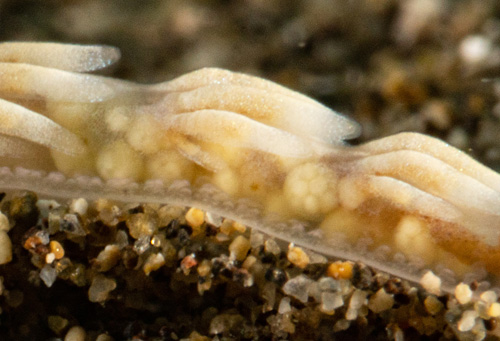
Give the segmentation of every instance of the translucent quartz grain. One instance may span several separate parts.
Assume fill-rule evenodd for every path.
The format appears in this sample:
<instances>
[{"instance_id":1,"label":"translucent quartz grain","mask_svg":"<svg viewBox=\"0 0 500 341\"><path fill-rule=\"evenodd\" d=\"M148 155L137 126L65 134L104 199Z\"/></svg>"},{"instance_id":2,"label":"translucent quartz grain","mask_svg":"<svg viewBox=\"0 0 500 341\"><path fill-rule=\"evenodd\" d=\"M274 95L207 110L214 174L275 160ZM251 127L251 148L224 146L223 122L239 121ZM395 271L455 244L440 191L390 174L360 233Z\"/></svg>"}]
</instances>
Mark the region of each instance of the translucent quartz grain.
<instances>
[{"instance_id":1,"label":"translucent quartz grain","mask_svg":"<svg viewBox=\"0 0 500 341\"><path fill-rule=\"evenodd\" d=\"M123 249L125 247L129 245L129 240L128 236L126 232L122 230L118 230L115 237L115 245L119 247L119 249Z\"/></svg>"},{"instance_id":2,"label":"translucent quartz grain","mask_svg":"<svg viewBox=\"0 0 500 341\"><path fill-rule=\"evenodd\" d=\"M338 308L344 305L344 302L341 294L337 293L328 292L325 292L321 293L321 303L320 310L325 313L328 314L333 314L337 308Z\"/></svg>"},{"instance_id":3,"label":"translucent quartz grain","mask_svg":"<svg viewBox=\"0 0 500 341\"><path fill-rule=\"evenodd\" d=\"M53 200L38 200L36 203L37 208L40 210L40 215L45 218L49 216L49 212L53 212L54 209L60 207L60 205L57 201Z\"/></svg>"},{"instance_id":4,"label":"translucent quartz grain","mask_svg":"<svg viewBox=\"0 0 500 341\"><path fill-rule=\"evenodd\" d=\"M134 251L138 254L140 255L146 252L151 246L151 237L146 235L141 235L134 243Z\"/></svg>"},{"instance_id":5,"label":"translucent quartz grain","mask_svg":"<svg viewBox=\"0 0 500 341\"><path fill-rule=\"evenodd\" d=\"M340 331L347 330L350 326L350 321L345 319L339 319L335 324L333 328L334 332L338 332Z\"/></svg>"},{"instance_id":6,"label":"translucent quartz grain","mask_svg":"<svg viewBox=\"0 0 500 341\"><path fill-rule=\"evenodd\" d=\"M430 295L426 297L424 301L424 305L426 309L429 314L434 315L438 314L443 308L444 306L442 302L435 296L434 295Z\"/></svg>"},{"instance_id":7,"label":"translucent quartz grain","mask_svg":"<svg viewBox=\"0 0 500 341\"><path fill-rule=\"evenodd\" d=\"M278 313L283 314L291 312L292 308L291 310L290 300L291 301L289 297L283 297L280 302L279 305L278 309Z\"/></svg>"},{"instance_id":8,"label":"translucent quartz grain","mask_svg":"<svg viewBox=\"0 0 500 341\"><path fill-rule=\"evenodd\" d=\"M250 237L250 241L252 248L257 248L264 244L264 240L265 240L264 234L263 234L256 229L251 229Z\"/></svg>"},{"instance_id":9,"label":"translucent quartz grain","mask_svg":"<svg viewBox=\"0 0 500 341\"><path fill-rule=\"evenodd\" d=\"M281 250L281 249L277 243L274 239L267 239L264 243L264 251L268 253L270 253L276 256L280 254Z\"/></svg>"},{"instance_id":10,"label":"translucent quartz grain","mask_svg":"<svg viewBox=\"0 0 500 341\"><path fill-rule=\"evenodd\" d=\"M108 245L100 252L95 260L94 264L98 270L96 271L105 272L109 270L117 264L121 257L120 248L116 245L112 244Z\"/></svg>"},{"instance_id":11,"label":"translucent quartz grain","mask_svg":"<svg viewBox=\"0 0 500 341\"><path fill-rule=\"evenodd\" d=\"M55 256L54 253L51 252L49 253L45 256L45 261L47 264L51 264L55 260Z\"/></svg>"},{"instance_id":12,"label":"translucent quartz grain","mask_svg":"<svg viewBox=\"0 0 500 341\"><path fill-rule=\"evenodd\" d=\"M314 299L317 302L321 302L321 296L322 292L317 281L313 281L309 286L308 289L308 293L309 297Z\"/></svg>"},{"instance_id":13,"label":"translucent quartz grain","mask_svg":"<svg viewBox=\"0 0 500 341\"><path fill-rule=\"evenodd\" d=\"M117 206L113 206L109 207L106 207L99 211L99 219L107 225L111 226L115 226L119 221L119 218L118 218L121 213Z\"/></svg>"},{"instance_id":14,"label":"translucent quartz grain","mask_svg":"<svg viewBox=\"0 0 500 341\"><path fill-rule=\"evenodd\" d=\"M176 206L164 205L159 209L157 213L158 215L158 224L160 228L166 227L168 225L175 219L181 216L184 212L184 208Z\"/></svg>"},{"instance_id":15,"label":"translucent quartz grain","mask_svg":"<svg viewBox=\"0 0 500 341\"><path fill-rule=\"evenodd\" d=\"M145 214L141 213L138 213L131 216L126 222L126 224L129 229L129 233L134 239L138 239L143 236L152 236L155 232L157 228L155 223L152 218Z\"/></svg>"},{"instance_id":16,"label":"translucent quartz grain","mask_svg":"<svg viewBox=\"0 0 500 341\"><path fill-rule=\"evenodd\" d=\"M51 266L47 264L41 269L40 273L40 277L47 287L51 287L55 281L57 277L57 273L56 269Z\"/></svg>"},{"instance_id":17,"label":"translucent quartz grain","mask_svg":"<svg viewBox=\"0 0 500 341\"><path fill-rule=\"evenodd\" d=\"M241 233L245 233L246 229L246 227L245 225L235 221L232 224L233 229L237 232Z\"/></svg>"},{"instance_id":18,"label":"translucent quartz grain","mask_svg":"<svg viewBox=\"0 0 500 341\"><path fill-rule=\"evenodd\" d=\"M211 261L205 259L198 265L197 270L199 276L204 277L209 276L211 272L212 265Z\"/></svg>"},{"instance_id":19,"label":"translucent quartz grain","mask_svg":"<svg viewBox=\"0 0 500 341\"><path fill-rule=\"evenodd\" d=\"M436 295L440 295L441 291L441 279L437 276L431 271L427 271L422 277L420 280L420 283L424 288L425 289L431 293Z\"/></svg>"},{"instance_id":20,"label":"translucent quartz grain","mask_svg":"<svg viewBox=\"0 0 500 341\"><path fill-rule=\"evenodd\" d=\"M273 310L276 300L276 286L274 283L270 282L266 282L261 290L261 294L262 298L266 301L262 308L264 312Z\"/></svg>"},{"instance_id":21,"label":"translucent quartz grain","mask_svg":"<svg viewBox=\"0 0 500 341\"><path fill-rule=\"evenodd\" d=\"M241 315L229 314L221 314L214 317L210 323L209 332L211 335L220 334L240 325L240 323L244 320ZM237 329L240 330L240 328Z\"/></svg>"},{"instance_id":22,"label":"translucent quartz grain","mask_svg":"<svg viewBox=\"0 0 500 341\"><path fill-rule=\"evenodd\" d=\"M464 332L469 331L474 327L477 316L478 318L478 313L474 310L468 310L463 313L462 316L457 325L458 330Z\"/></svg>"},{"instance_id":23,"label":"translucent quartz grain","mask_svg":"<svg viewBox=\"0 0 500 341\"><path fill-rule=\"evenodd\" d=\"M202 210L195 208L190 208L187 212L185 216L185 218L188 224L189 225L193 228L197 228L201 226L204 222L205 220L204 213Z\"/></svg>"},{"instance_id":24,"label":"translucent quartz grain","mask_svg":"<svg viewBox=\"0 0 500 341\"><path fill-rule=\"evenodd\" d=\"M216 241L220 243L223 243L230 240L230 238L227 234L219 232L219 233L216 234Z\"/></svg>"},{"instance_id":25,"label":"translucent quartz grain","mask_svg":"<svg viewBox=\"0 0 500 341\"><path fill-rule=\"evenodd\" d=\"M105 334L104 333L99 335L98 335L95 341L114 341L113 337L109 336L111 335Z\"/></svg>"},{"instance_id":26,"label":"translucent quartz grain","mask_svg":"<svg viewBox=\"0 0 500 341\"><path fill-rule=\"evenodd\" d=\"M496 302L493 302L488 309L488 315L493 318L496 318L500 316L500 303Z\"/></svg>"},{"instance_id":27,"label":"translucent quartz grain","mask_svg":"<svg viewBox=\"0 0 500 341\"><path fill-rule=\"evenodd\" d=\"M488 319L489 317L488 312L489 304L485 302L481 301L477 301L474 305L474 309L478 314L480 318L484 319Z\"/></svg>"},{"instance_id":28,"label":"translucent quartz grain","mask_svg":"<svg viewBox=\"0 0 500 341\"><path fill-rule=\"evenodd\" d=\"M223 218L222 216L210 212L206 212L205 216L206 220L207 223L212 225L215 226L219 226L222 224Z\"/></svg>"},{"instance_id":29,"label":"translucent quartz grain","mask_svg":"<svg viewBox=\"0 0 500 341\"><path fill-rule=\"evenodd\" d=\"M109 293L116 288L116 282L114 279L110 279L102 275L96 275L93 279L88 291L89 300L92 302L105 302L108 297Z\"/></svg>"},{"instance_id":30,"label":"translucent quartz grain","mask_svg":"<svg viewBox=\"0 0 500 341\"><path fill-rule=\"evenodd\" d=\"M249 270L253 267L252 266L256 264L258 260L257 259L255 256L249 255L244 261L242 265L242 268Z\"/></svg>"},{"instance_id":31,"label":"translucent quartz grain","mask_svg":"<svg viewBox=\"0 0 500 341\"><path fill-rule=\"evenodd\" d=\"M231 243L229 246L230 256L233 259L235 259L239 261L243 261L246 257L250 249L251 245L249 240L243 236L237 236Z\"/></svg>"},{"instance_id":32,"label":"translucent quartz grain","mask_svg":"<svg viewBox=\"0 0 500 341\"><path fill-rule=\"evenodd\" d=\"M459 283L455 288L455 296L459 303L461 304L465 304L469 303L472 297L472 291L468 285L464 283Z\"/></svg>"},{"instance_id":33,"label":"translucent quartz grain","mask_svg":"<svg viewBox=\"0 0 500 341\"><path fill-rule=\"evenodd\" d=\"M230 236L236 230L234 230L232 221L228 219L225 219L220 226L219 229L220 232L228 236Z\"/></svg>"},{"instance_id":34,"label":"translucent quartz grain","mask_svg":"<svg viewBox=\"0 0 500 341\"><path fill-rule=\"evenodd\" d=\"M1 212L0 213L0 231L3 231L8 232L10 229L10 227L8 219L6 215Z\"/></svg>"},{"instance_id":35,"label":"translucent quartz grain","mask_svg":"<svg viewBox=\"0 0 500 341\"><path fill-rule=\"evenodd\" d=\"M50 315L47 319L48 325L49 327L54 333L59 334L68 326L69 322L68 320L60 316L56 315Z\"/></svg>"},{"instance_id":36,"label":"translucent quartz grain","mask_svg":"<svg viewBox=\"0 0 500 341\"><path fill-rule=\"evenodd\" d=\"M4 230L0 230L0 264L5 264L11 261L12 259L12 243L6 231Z\"/></svg>"},{"instance_id":37,"label":"translucent quartz grain","mask_svg":"<svg viewBox=\"0 0 500 341\"><path fill-rule=\"evenodd\" d=\"M339 292L340 290L340 282L330 277L323 277L318 280L318 285L320 290L323 291L332 291Z\"/></svg>"},{"instance_id":38,"label":"translucent quartz grain","mask_svg":"<svg viewBox=\"0 0 500 341\"><path fill-rule=\"evenodd\" d=\"M346 313L345 318L348 320L354 320L356 319L361 308L365 303L366 299L367 293L361 290L357 289L353 291L353 293L350 300L348 309Z\"/></svg>"},{"instance_id":39,"label":"translucent quartz grain","mask_svg":"<svg viewBox=\"0 0 500 341\"><path fill-rule=\"evenodd\" d=\"M484 292L480 295L480 299L485 302L488 303L492 303L497 301L498 297L498 296L494 291L490 290Z\"/></svg>"},{"instance_id":40,"label":"translucent quartz grain","mask_svg":"<svg viewBox=\"0 0 500 341\"><path fill-rule=\"evenodd\" d=\"M405 340L404 335L404 333L398 326L397 329L394 333L394 340L397 341L403 341Z\"/></svg>"},{"instance_id":41,"label":"translucent quartz grain","mask_svg":"<svg viewBox=\"0 0 500 341\"><path fill-rule=\"evenodd\" d=\"M325 266L328 262L328 259L323 254L314 252L309 249L307 249L307 254L309 258L309 263L312 264L325 264Z\"/></svg>"},{"instance_id":42,"label":"translucent quartz grain","mask_svg":"<svg viewBox=\"0 0 500 341\"><path fill-rule=\"evenodd\" d=\"M275 316L275 321L277 329L286 333L290 334L294 334L295 332L295 326L292 320L292 318L291 314L280 314L282 315ZM273 321L271 321L271 328L273 328Z\"/></svg>"},{"instance_id":43,"label":"translucent quartz grain","mask_svg":"<svg viewBox=\"0 0 500 341\"><path fill-rule=\"evenodd\" d=\"M284 293L295 298L304 303L308 302L308 289L313 281L304 275L299 275L289 280L284 284L283 289Z\"/></svg>"},{"instance_id":44,"label":"translucent quartz grain","mask_svg":"<svg viewBox=\"0 0 500 341\"><path fill-rule=\"evenodd\" d=\"M81 216L85 215L87 213L88 207L88 201L83 198L79 198L77 199L73 199L70 205L70 208L71 212L79 214Z\"/></svg>"},{"instance_id":45,"label":"translucent quartz grain","mask_svg":"<svg viewBox=\"0 0 500 341\"><path fill-rule=\"evenodd\" d=\"M229 236L235 232L238 232L242 234L245 233L246 229L247 229L246 226L237 222L233 221L229 219L225 219L222 223L219 228L220 232L221 232Z\"/></svg>"},{"instance_id":46,"label":"translucent quartz grain","mask_svg":"<svg viewBox=\"0 0 500 341\"><path fill-rule=\"evenodd\" d=\"M85 341L86 337L86 333L85 331L82 327L78 326L72 326L68 331L65 336L64 341Z\"/></svg>"},{"instance_id":47,"label":"translucent quartz grain","mask_svg":"<svg viewBox=\"0 0 500 341\"><path fill-rule=\"evenodd\" d=\"M152 271L156 271L157 270L165 264L165 259L162 253L158 253L154 254L150 254L143 266L143 270L146 275L148 276Z\"/></svg>"},{"instance_id":48,"label":"translucent quartz grain","mask_svg":"<svg viewBox=\"0 0 500 341\"><path fill-rule=\"evenodd\" d=\"M393 296L385 292L384 288L380 288L375 294L370 297L368 304L369 309L375 313L379 313L388 309L392 308L393 304L394 304L394 300Z\"/></svg>"},{"instance_id":49,"label":"translucent quartz grain","mask_svg":"<svg viewBox=\"0 0 500 341\"><path fill-rule=\"evenodd\" d=\"M288 250L287 255L287 259L293 264L302 269L304 268L309 264L310 260L309 256L307 254L302 248L293 246L291 244Z\"/></svg>"}]
</instances>

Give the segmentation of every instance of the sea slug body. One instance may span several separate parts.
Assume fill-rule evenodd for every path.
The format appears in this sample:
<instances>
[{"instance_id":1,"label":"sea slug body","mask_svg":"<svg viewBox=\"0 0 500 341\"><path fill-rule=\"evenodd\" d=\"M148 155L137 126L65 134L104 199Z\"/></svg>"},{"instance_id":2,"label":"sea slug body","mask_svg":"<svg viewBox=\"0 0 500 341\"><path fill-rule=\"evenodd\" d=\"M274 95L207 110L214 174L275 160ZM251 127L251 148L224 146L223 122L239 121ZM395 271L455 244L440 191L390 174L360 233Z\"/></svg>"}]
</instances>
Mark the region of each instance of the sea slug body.
<instances>
[{"instance_id":1,"label":"sea slug body","mask_svg":"<svg viewBox=\"0 0 500 341\"><path fill-rule=\"evenodd\" d=\"M402 133L358 146L349 146L343 141L358 136L360 128L357 124L307 97L266 80L215 68L201 69L167 82L153 85L142 85L86 73L106 67L119 59L119 51L111 47L70 45L47 43L2 43L0 47L0 133L1 157L0 187L5 190L30 189L49 196L95 198L102 196L117 200L172 203L198 207L238 220L269 234L332 256L364 262L387 272L414 280L426 269L451 269L459 279L479 268L486 269L489 281L498 282L500 275L500 175L438 139L415 133Z\"/></svg>"}]
</instances>

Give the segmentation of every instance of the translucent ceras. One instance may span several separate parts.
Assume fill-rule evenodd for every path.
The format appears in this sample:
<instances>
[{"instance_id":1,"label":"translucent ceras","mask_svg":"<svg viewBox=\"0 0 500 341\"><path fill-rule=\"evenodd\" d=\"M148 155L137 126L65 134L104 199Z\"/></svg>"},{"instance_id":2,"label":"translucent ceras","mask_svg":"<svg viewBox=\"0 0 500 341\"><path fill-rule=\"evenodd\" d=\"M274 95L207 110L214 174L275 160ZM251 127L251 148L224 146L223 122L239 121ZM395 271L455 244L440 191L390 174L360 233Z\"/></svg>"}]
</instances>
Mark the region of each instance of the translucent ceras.
<instances>
[{"instance_id":1,"label":"translucent ceras","mask_svg":"<svg viewBox=\"0 0 500 341\"><path fill-rule=\"evenodd\" d=\"M318 245L331 238L352 245L349 255L356 254L361 240L368 251L388 246L390 255L403 255L411 262L427 267L443 265L461 275L483 266L495 279L500 273L500 176L463 153L439 140L416 133L402 133L354 147L343 142L360 134L358 125L309 98L264 79L214 68L205 68L160 84L144 85L87 73L106 67L120 58L118 50L110 47L69 45L49 43L2 43L0 47L0 141L3 166L62 172L71 179L80 175L97 176L103 179L131 179L137 183L159 178L165 186L179 180L188 180L194 189L209 183L216 186L234 199L250 198L262 205L264 214L305 222L304 234L315 233ZM300 244L302 238L295 235L293 241ZM123 192L125 202L130 191ZM57 188L47 190L57 193Z\"/></svg>"}]
</instances>

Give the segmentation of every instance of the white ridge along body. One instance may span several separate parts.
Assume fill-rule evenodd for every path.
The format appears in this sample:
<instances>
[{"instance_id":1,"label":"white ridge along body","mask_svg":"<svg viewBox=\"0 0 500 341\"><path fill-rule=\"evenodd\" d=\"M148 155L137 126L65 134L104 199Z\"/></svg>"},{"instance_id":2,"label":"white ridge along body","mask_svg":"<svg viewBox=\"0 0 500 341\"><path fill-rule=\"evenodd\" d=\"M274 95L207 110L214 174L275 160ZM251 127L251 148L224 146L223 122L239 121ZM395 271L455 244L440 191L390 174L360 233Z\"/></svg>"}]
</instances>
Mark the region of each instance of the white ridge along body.
<instances>
[{"instance_id":1,"label":"white ridge along body","mask_svg":"<svg viewBox=\"0 0 500 341\"><path fill-rule=\"evenodd\" d=\"M214 68L202 69L160 84L142 85L86 73L106 67L119 59L119 51L113 47L69 45L52 43L2 43L0 47L0 128L1 160L0 185L5 189L35 189L48 195L76 196L94 193L125 201L146 200L169 203L179 202L230 215L268 233L327 254L366 262L383 270L412 279L423 269L450 269L460 277L479 268L486 269L490 280L497 281L500 275L500 175L477 162L462 152L437 139L416 133L402 133L355 147L346 145L343 141L359 134L359 125L307 97L264 79ZM235 210L233 206L248 197L259 209ZM50 172L62 172L67 178L50 183L59 175ZM17 167L37 171L11 172ZM104 184L94 191L92 183Z\"/></svg>"}]
</instances>

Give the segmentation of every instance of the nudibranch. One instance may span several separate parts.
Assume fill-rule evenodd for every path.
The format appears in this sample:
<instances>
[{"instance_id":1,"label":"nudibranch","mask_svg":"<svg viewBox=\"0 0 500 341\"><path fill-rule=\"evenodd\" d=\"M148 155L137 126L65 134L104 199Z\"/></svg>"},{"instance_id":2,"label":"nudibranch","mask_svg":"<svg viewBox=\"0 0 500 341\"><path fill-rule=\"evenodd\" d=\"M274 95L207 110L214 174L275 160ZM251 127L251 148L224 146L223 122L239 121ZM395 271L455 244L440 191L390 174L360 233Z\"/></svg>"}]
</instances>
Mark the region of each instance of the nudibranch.
<instances>
[{"instance_id":1,"label":"nudibranch","mask_svg":"<svg viewBox=\"0 0 500 341\"><path fill-rule=\"evenodd\" d=\"M170 203L194 206L240 221L269 234L328 255L364 262L389 273L415 280L424 269L432 269L443 276L452 272L460 279L471 273L496 283L500 276L500 175L477 162L462 152L434 138L415 133L402 133L357 146L347 146L345 140L358 136L360 129L356 123L305 96L261 78L214 68L201 69L164 83L145 85L89 74L117 61L120 56L118 49L104 46L87 46L45 43L2 43L0 47L0 133L1 155L0 186L3 190L28 189L58 197L107 197L114 200Z\"/></svg>"}]
</instances>

